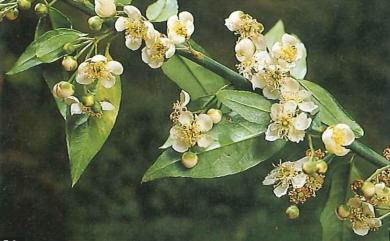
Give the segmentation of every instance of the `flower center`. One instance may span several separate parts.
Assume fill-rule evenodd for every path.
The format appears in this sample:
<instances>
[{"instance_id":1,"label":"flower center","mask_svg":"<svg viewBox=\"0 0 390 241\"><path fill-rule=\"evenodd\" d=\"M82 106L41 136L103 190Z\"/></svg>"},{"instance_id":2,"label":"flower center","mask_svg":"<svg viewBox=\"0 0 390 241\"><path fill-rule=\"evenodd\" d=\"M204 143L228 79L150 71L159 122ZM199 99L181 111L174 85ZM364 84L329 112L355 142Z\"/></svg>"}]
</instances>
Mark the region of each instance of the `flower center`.
<instances>
[{"instance_id":1,"label":"flower center","mask_svg":"<svg viewBox=\"0 0 390 241\"><path fill-rule=\"evenodd\" d=\"M243 22L240 29L238 31L242 38L253 37L255 37L262 33L264 29L264 26L255 19L253 19L250 15L246 14L244 15L242 15L241 18L243 21Z\"/></svg>"},{"instance_id":2,"label":"flower center","mask_svg":"<svg viewBox=\"0 0 390 241\"><path fill-rule=\"evenodd\" d=\"M141 20L128 20L126 24L126 33L124 34L137 38L144 38L146 33L146 27L143 21Z\"/></svg>"},{"instance_id":3,"label":"flower center","mask_svg":"<svg viewBox=\"0 0 390 241\"><path fill-rule=\"evenodd\" d=\"M90 63L89 63L86 71L88 78L93 79L106 79L108 76L110 72L108 70L106 66L106 63L101 61L102 62Z\"/></svg>"},{"instance_id":4,"label":"flower center","mask_svg":"<svg viewBox=\"0 0 390 241\"><path fill-rule=\"evenodd\" d=\"M173 28L175 33L180 36L185 37L187 36L187 29L185 25L182 21L181 22L180 20L175 22Z\"/></svg>"},{"instance_id":5,"label":"flower center","mask_svg":"<svg viewBox=\"0 0 390 241\"><path fill-rule=\"evenodd\" d=\"M165 54L168 50L168 47L164 45L161 41L156 41L151 47L151 57L153 61L163 61L164 59Z\"/></svg>"},{"instance_id":6,"label":"flower center","mask_svg":"<svg viewBox=\"0 0 390 241\"><path fill-rule=\"evenodd\" d=\"M336 144L340 146L343 144L344 140L344 136L342 131L338 131L340 130L334 128L333 131L333 138Z\"/></svg>"},{"instance_id":7,"label":"flower center","mask_svg":"<svg viewBox=\"0 0 390 241\"><path fill-rule=\"evenodd\" d=\"M266 85L274 89L279 89L281 80L285 77L285 74L279 71L278 69L274 70L266 69L263 77L266 83Z\"/></svg>"},{"instance_id":8,"label":"flower center","mask_svg":"<svg viewBox=\"0 0 390 241\"><path fill-rule=\"evenodd\" d=\"M201 132L200 132L198 127L194 121L190 126L184 126L179 124L178 127L179 128L177 133L175 137L178 141L179 142L183 143L185 146L190 147L194 146L197 142L198 140L201 136Z\"/></svg>"},{"instance_id":9,"label":"flower center","mask_svg":"<svg viewBox=\"0 0 390 241\"><path fill-rule=\"evenodd\" d=\"M295 46L291 45L288 46L283 48L282 47L281 53L281 57L286 61L290 63L294 62L296 60L297 52L297 48Z\"/></svg>"}]
</instances>

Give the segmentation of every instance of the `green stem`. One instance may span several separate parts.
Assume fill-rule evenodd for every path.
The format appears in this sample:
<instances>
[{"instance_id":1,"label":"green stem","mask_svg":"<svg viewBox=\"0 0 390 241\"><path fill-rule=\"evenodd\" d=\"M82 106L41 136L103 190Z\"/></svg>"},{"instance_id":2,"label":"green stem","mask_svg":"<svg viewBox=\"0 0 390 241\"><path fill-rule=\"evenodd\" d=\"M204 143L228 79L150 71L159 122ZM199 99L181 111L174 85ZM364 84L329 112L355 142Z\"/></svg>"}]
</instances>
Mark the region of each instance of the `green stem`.
<instances>
[{"instance_id":1,"label":"green stem","mask_svg":"<svg viewBox=\"0 0 390 241\"><path fill-rule=\"evenodd\" d=\"M383 167L379 169L378 169L365 181L370 181L375 178L377 178L375 177L383 171L389 168L389 166L384 166L386 167Z\"/></svg>"},{"instance_id":2,"label":"green stem","mask_svg":"<svg viewBox=\"0 0 390 241\"><path fill-rule=\"evenodd\" d=\"M380 217L378 218L381 220L389 216L390 214L390 212L387 212L387 213L383 215Z\"/></svg>"},{"instance_id":3,"label":"green stem","mask_svg":"<svg viewBox=\"0 0 390 241\"><path fill-rule=\"evenodd\" d=\"M380 155L369 147L365 145L357 140L356 140L347 148L349 148L361 157L369 161L378 166L384 167L389 165L390 163L384 157Z\"/></svg>"}]
</instances>

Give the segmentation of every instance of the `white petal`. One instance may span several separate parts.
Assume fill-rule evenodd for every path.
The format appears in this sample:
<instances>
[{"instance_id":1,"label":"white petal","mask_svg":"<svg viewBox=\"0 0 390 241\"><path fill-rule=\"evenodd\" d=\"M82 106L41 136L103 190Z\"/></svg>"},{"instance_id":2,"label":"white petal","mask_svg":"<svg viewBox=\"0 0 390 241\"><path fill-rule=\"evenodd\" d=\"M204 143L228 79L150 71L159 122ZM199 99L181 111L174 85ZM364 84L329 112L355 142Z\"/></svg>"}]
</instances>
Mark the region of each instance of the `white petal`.
<instances>
[{"instance_id":1,"label":"white petal","mask_svg":"<svg viewBox=\"0 0 390 241\"><path fill-rule=\"evenodd\" d=\"M235 11L230 14L230 16L226 19L225 20L225 24L230 31L235 31L239 29L241 25L242 22L241 17L244 13L241 11Z\"/></svg>"},{"instance_id":2,"label":"white petal","mask_svg":"<svg viewBox=\"0 0 390 241\"><path fill-rule=\"evenodd\" d=\"M103 87L108 88L108 89L113 87L115 85L116 81L116 77L112 75L109 75L107 79L101 79L101 85L102 83Z\"/></svg>"},{"instance_id":3,"label":"white petal","mask_svg":"<svg viewBox=\"0 0 390 241\"><path fill-rule=\"evenodd\" d=\"M172 145L172 148L176 151L182 153L187 151L188 149L188 147L187 146L180 142L178 142L175 140Z\"/></svg>"},{"instance_id":4,"label":"white petal","mask_svg":"<svg viewBox=\"0 0 390 241\"><path fill-rule=\"evenodd\" d=\"M260 89L264 88L265 84L266 84L264 80L259 74L255 74L255 76L254 74L250 80L252 84L253 89L258 88L262 88Z\"/></svg>"},{"instance_id":5,"label":"white petal","mask_svg":"<svg viewBox=\"0 0 390 241\"><path fill-rule=\"evenodd\" d=\"M256 47L256 50L261 51L266 50L266 41L264 35L260 35L262 34L251 37L252 40Z\"/></svg>"},{"instance_id":6,"label":"white petal","mask_svg":"<svg viewBox=\"0 0 390 241\"><path fill-rule=\"evenodd\" d=\"M123 67L121 63L117 61L110 61L107 63L107 67L109 71L115 75L119 76L120 75L123 73Z\"/></svg>"},{"instance_id":7,"label":"white petal","mask_svg":"<svg viewBox=\"0 0 390 241\"><path fill-rule=\"evenodd\" d=\"M304 186L306 182L307 175L303 173L297 175L292 178L292 184L294 188L300 188Z\"/></svg>"},{"instance_id":8,"label":"white petal","mask_svg":"<svg viewBox=\"0 0 390 241\"><path fill-rule=\"evenodd\" d=\"M362 236L363 236L367 235L370 229L368 226L359 226L361 227L352 226L352 228L355 234Z\"/></svg>"},{"instance_id":9,"label":"white petal","mask_svg":"<svg viewBox=\"0 0 390 241\"><path fill-rule=\"evenodd\" d=\"M128 21L127 19L123 17L120 17L116 20L115 25L115 29L119 32L124 31L126 27L126 22Z\"/></svg>"},{"instance_id":10,"label":"white petal","mask_svg":"<svg viewBox=\"0 0 390 241\"><path fill-rule=\"evenodd\" d=\"M319 107L313 103L315 102L311 101L305 101L298 104L299 109L305 112L311 113L316 109Z\"/></svg>"},{"instance_id":11,"label":"white petal","mask_svg":"<svg viewBox=\"0 0 390 241\"><path fill-rule=\"evenodd\" d=\"M179 13L179 15L178 15L180 20L183 21L188 21L193 22L194 20L193 16L190 12L186 11L182 11L184 12Z\"/></svg>"},{"instance_id":12,"label":"white petal","mask_svg":"<svg viewBox=\"0 0 390 241\"><path fill-rule=\"evenodd\" d=\"M82 84L86 85L90 84L94 82L94 79L90 78L87 77L89 76L83 73L77 73L76 78L76 82L80 83L78 84Z\"/></svg>"},{"instance_id":13,"label":"white petal","mask_svg":"<svg viewBox=\"0 0 390 241\"><path fill-rule=\"evenodd\" d=\"M185 107L190 101L190 96L186 91L182 90L180 93L180 102L182 107Z\"/></svg>"},{"instance_id":14,"label":"white petal","mask_svg":"<svg viewBox=\"0 0 390 241\"><path fill-rule=\"evenodd\" d=\"M254 54L256 49L254 43L248 38L244 38L237 42L237 43L235 47L236 57L240 62L250 59Z\"/></svg>"},{"instance_id":15,"label":"white petal","mask_svg":"<svg viewBox=\"0 0 390 241\"><path fill-rule=\"evenodd\" d=\"M298 143L301 141L303 141L305 134L305 132L301 130L298 130L293 127L289 129L288 138L290 141Z\"/></svg>"},{"instance_id":16,"label":"white petal","mask_svg":"<svg viewBox=\"0 0 390 241\"><path fill-rule=\"evenodd\" d=\"M283 105L278 103L276 103L271 105L271 117L273 121L277 121L277 120L281 119L283 110Z\"/></svg>"},{"instance_id":17,"label":"white petal","mask_svg":"<svg viewBox=\"0 0 390 241\"><path fill-rule=\"evenodd\" d=\"M187 22L186 26L187 32L187 37L190 38L193 33L195 29L193 22Z\"/></svg>"},{"instance_id":18,"label":"white petal","mask_svg":"<svg viewBox=\"0 0 390 241\"><path fill-rule=\"evenodd\" d=\"M141 55L143 62L148 64L150 61L150 57L148 53L148 48L146 47L145 46L142 50L142 57Z\"/></svg>"},{"instance_id":19,"label":"white petal","mask_svg":"<svg viewBox=\"0 0 390 241\"><path fill-rule=\"evenodd\" d=\"M78 114L82 114L82 104L80 103L74 103L72 104L71 105L71 115Z\"/></svg>"},{"instance_id":20,"label":"white petal","mask_svg":"<svg viewBox=\"0 0 390 241\"><path fill-rule=\"evenodd\" d=\"M71 105L72 104L81 102L77 99L78 98L74 96L70 96L66 98L65 97L64 101L67 105Z\"/></svg>"},{"instance_id":21,"label":"white petal","mask_svg":"<svg viewBox=\"0 0 390 241\"><path fill-rule=\"evenodd\" d=\"M129 36L127 37L126 38L126 39L125 43L126 47L130 49L131 50L137 50L141 47L142 43L142 38L135 38Z\"/></svg>"},{"instance_id":22,"label":"white petal","mask_svg":"<svg viewBox=\"0 0 390 241\"><path fill-rule=\"evenodd\" d=\"M282 87L284 91L298 92L297 91L299 90L299 86L300 86L298 82L298 81L294 80L296 79L290 78L284 78L282 81Z\"/></svg>"},{"instance_id":23,"label":"white petal","mask_svg":"<svg viewBox=\"0 0 390 241\"><path fill-rule=\"evenodd\" d=\"M355 140L355 136L353 132L349 126L345 124L337 124L334 128L338 129L338 130L342 131L343 138L343 142L342 145L347 146L351 144Z\"/></svg>"},{"instance_id":24,"label":"white petal","mask_svg":"<svg viewBox=\"0 0 390 241\"><path fill-rule=\"evenodd\" d=\"M181 112L179 117L178 120L182 125L186 126L190 126L194 118L192 112L188 111L183 111L185 112Z\"/></svg>"},{"instance_id":25,"label":"white petal","mask_svg":"<svg viewBox=\"0 0 390 241\"><path fill-rule=\"evenodd\" d=\"M294 162L294 167L296 171L302 171L303 165L305 163L311 160L310 159L310 158L306 156Z\"/></svg>"},{"instance_id":26,"label":"white petal","mask_svg":"<svg viewBox=\"0 0 390 241\"><path fill-rule=\"evenodd\" d=\"M283 104L283 110L284 114L288 115L292 114L291 115L295 114L296 111L298 106L297 107L297 103L294 101L288 101Z\"/></svg>"},{"instance_id":27,"label":"white petal","mask_svg":"<svg viewBox=\"0 0 390 241\"><path fill-rule=\"evenodd\" d=\"M168 32L174 31L173 29L175 25L178 20L178 16L174 15L170 17L169 17L167 21L167 24Z\"/></svg>"},{"instance_id":28,"label":"white petal","mask_svg":"<svg viewBox=\"0 0 390 241\"><path fill-rule=\"evenodd\" d=\"M282 42L285 44L289 44L294 45L297 43L299 43L299 41L295 36L288 34L283 34L282 38Z\"/></svg>"},{"instance_id":29,"label":"white petal","mask_svg":"<svg viewBox=\"0 0 390 241\"><path fill-rule=\"evenodd\" d=\"M274 141L281 138L280 137L278 134L277 127L278 126L274 123L273 123L269 125L266 131L265 135L265 139L268 141Z\"/></svg>"},{"instance_id":30,"label":"white petal","mask_svg":"<svg viewBox=\"0 0 390 241\"><path fill-rule=\"evenodd\" d=\"M196 121L198 126L199 126L199 130L202 132L206 132L210 130L213 126L213 122L211 118L206 114L199 114Z\"/></svg>"},{"instance_id":31,"label":"white petal","mask_svg":"<svg viewBox=\"0 0 390 241\"><path fill-rule=\"evenodd\" d=\"M107 60L107 58L105 56L101 55L95 55L95 56L91 58L91 62L95 62L93 63L100 62L106 62Z\"/></svg>"},{"instance_id":32,"label":"white petal","mask_svg":"<svg viewBox=\"0 0 390 241\"><path fill-rule=\"evenodd\" d=\"M310 126L312 119L307 117L307 114L302 112L294 119L294 127L298 130L306 130Z\"/></svg>"},{"instance_id":33,"label":"white petal","mask_svg":"<svg viewBox=\"0 0 390 241\"><path fill-rule=\"evenodd\" d=\"M286 193L287 195L287 191L289 186L288 184L284 184L284 183L279 185L274 189L274 193L277 197L281 197L285 195Z\"/></svg>"},{"instance_id":34,"label":"white petal","mask_svg":"<svg viewBox=\"0 0 390 241\"><path fill-rule=\"evenodd\" d=\"M170 43L169 48L165 54L165 57L168 59L172 57L175 53L175 45L171 44Z\"/></svg>"},{"instance_id":35,"label":"white petal","mask_svg":"<svg viewBox=\"0 0 390 241\"><path fill-rule=\"evenodd\" d=\"M204 148L206 148L210 146L214 141L214 139L209 135L202 135L200 139L197 142L198 146Z\"/></svg>"},{"instance_id":36,"label":"white petal","mask_svg":"<svg viewBox=\"0 0 390 241\"><path fill-rule=\"evenodd\" d=\"M272 185L276 183L277 179L267 178L265 178L262 183L264 185Z\"/></svg>"},{"instance_id":37,"label":"white petal","mask_svg":"<svg viewBox=\"0 0 390 241\"><path fill-rule=\"evenodd\" d=\"M104 101L100 102L100 104L102 108L103 111L110 111L115 109L115 106L109 102L107 101Z\"/></svg>"},{"instance_id":38,"label":"white petal","mask_svg":"<svg viewBox=\"0 0 390 241\"><path fill-rule=\"evenodd\" d=\"M127 6L124 7L124 11L128 16L129 18L137 20L141 18L141 13L138 8L135 7L131 5Z\"/></svg>"},{"instance_id":39,"label":"white petal","mask_svg":"<svg viewBox=\"0 0 390 241\"><path fill-rule=\"evenodd\" d=\"M275 100L279 98L280 94L279 90L273 88L267 87L266 86L263 90L263 93L264 97L269 98L267 99Z\"/></svg>"}]
</instances>

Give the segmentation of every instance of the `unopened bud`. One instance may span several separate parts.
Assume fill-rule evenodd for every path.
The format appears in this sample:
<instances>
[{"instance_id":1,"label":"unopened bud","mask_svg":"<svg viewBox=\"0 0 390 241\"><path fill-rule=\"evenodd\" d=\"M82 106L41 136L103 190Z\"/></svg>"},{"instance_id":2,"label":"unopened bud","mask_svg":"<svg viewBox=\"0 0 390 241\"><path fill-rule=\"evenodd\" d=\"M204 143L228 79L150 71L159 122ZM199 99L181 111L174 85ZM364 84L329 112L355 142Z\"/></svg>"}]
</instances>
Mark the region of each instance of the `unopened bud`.
<instances>
[{"instance_id":1,"label":"unopened bud","mask_svg":"<svg viewBox=\"0 0 390 241\"><path fill-rule=\"evenodd\" d=\"M7 13L5 15L6 18L11 21L15 20L18 16L19 14L19 10L15 8L14 9L7 11Z\"/></svg>"},{"instance_id":2,"label":"unopened bud","mask_svg":"<svg viewBox=\"0 0 390 241\"><path fill-rule=\"evenodd\" d=\"M303 165L303 170L306 174L310 175L316 173L318 168L317 167L317 163L314 161L310 161L312 160L305 162Z\"/></svg>"},{"instance_id":3,"label":"unopened bud","mask_svg":"<svg viewBox=\"0 0 390 241\"><path fill-rule=\"evenodd\" d=\"M374 196L375 194L375 190L376 192L375 186L372 182L366 181L362 184L361 190L364 196L369 198L370 197Z\"/></svg>"},{"instance_id":4,"label":"unopened bud","mask_svg":"<svg viewBox=\"0 0 390 241\"><path fill-rule=\"evenodd\" d=\"M295 205L291 205L291 206L287 208L285 212L288 218L291 219L295 219L299 217L300 213L300 212L299 208Z\"/></svg>"},{"instance_id":5,"label":"unopened bud","mask_svg":"<svg viewBox=\"0 0 390 241\"><path fill-rule=\"evenodd\" d=\"M217 109L209 109L207 113L207 114L212 120L214 124L216 124L220 122L222 118L222 111Z\"/></svg>"},{"instance_id":6,"label":"unopened bud","mask_svg":"<svg viewBox=\"0 0 390 241\"><path fill-rule=\"evenodd\" d=\"M62 64L63 68L67 71L72 71L76 70L76 69L78 65L78 64L75 58L71 56L67 56L63 58Z\"/></svg>"},{"instance_id":7,"label":"unopened bud","mask_svg":"<svg viewBox=\"0 0 390 241\"><path fill-rule=\"evenodd\" d=\"M323 160L319 160L316 165L317 167L317 172L321 174L325 174L327 172L328 168L328 167L327 163Z\"/></svg>"},{"instance_id":8,"label":"unopened bud","mask_svg":"<svg viewBox=\"0 0 390 241\"><path fill-rule=\"evenodd\" d=\"M337 217L341 220L343 220L349 217L350 213L350 210L348 206L344 204L337 207L336 212Z\"/></svg>"},{"instance_id":9,"label":"unopened bud","mask_svg":"<svg viewBox=\"0 0 390 241\"><path fill-rule=\"evenodd\" d=\"M98 31L101 30L103 23L104 22L103 19L98 16L93 16L88 19L88 25L90 29L94 31Z\"/></svg>"},{"instance_id":10,"label":"unopened bud","mask_svg":"<svg viewBox=\"0 0 390 241\"><path fill-rule=\"evenodd\" d=\"M62 81L53 86L53 93L54 97L59 98L66 98L73 95L74 93L74 87L71 83L64 81Z\"/></svg>"},{"instance_id":11,"label":"unopened bud","mask_svg":"<svg viewBox=\"0 0 390 241\"><path fill-rule=\"evenodd\" d=\"M185 152L182 156L182 157L181 161L184 166L189 169L194 167L198 162L198 157L196 153L190 152Z\"/></svg>"},{"instance_id":12,"label":"unopened bud","mask_svg":"<svg viewBox=\"0 0 390 241\"><path fill-rule=\"evenodd\" d=\"M76 49L75 46L71 43L67 43L63 46L63 50L68 54L72 54Z\"/></svg>"},{"instance_id":13,"label":"unopened bud","mask_svg":"<svg viewBox=\"0 0 390 241\"><path fill-rule=\"evenodd\" d=\"M19 0L17 1L19 9L26 10L27 10L31 8L31 1L29 0Z\"/></svg>"},{"instance_id":14,"label":"unopened bud","mask_svg":"<svg viewBox=\"0 0 390 241\"><path fill-rule=\"evenodd\" d=\"M37 16L42 17L46 16L48 13L48 8L45 4L41 3L37 3L34 8L34 10Z\"/></svg>"},{"instance_id":15,"label":"unopened bud","mask_svg":"<svg viewBox=\"0 0 390 241\"><path fill-rule=\"evenodd\" d=\"M94 97L93 95L86 95L82 97L82 102L84 106L91 107L93 106L95 102Z\"/></svg>"}]
</instances>

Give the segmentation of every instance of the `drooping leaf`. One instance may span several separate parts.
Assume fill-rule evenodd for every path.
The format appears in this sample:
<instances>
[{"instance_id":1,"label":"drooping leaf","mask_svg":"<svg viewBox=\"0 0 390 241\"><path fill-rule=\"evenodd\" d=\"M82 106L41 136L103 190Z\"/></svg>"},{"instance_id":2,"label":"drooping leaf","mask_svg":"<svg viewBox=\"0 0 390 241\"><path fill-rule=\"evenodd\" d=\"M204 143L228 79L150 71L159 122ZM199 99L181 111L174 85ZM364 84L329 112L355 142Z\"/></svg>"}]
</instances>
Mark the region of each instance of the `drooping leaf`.
<instances>
[{"instance_id":1,"label":"drooping leaf","mask_svg":"<svg viewBox=\"0 0 390 241\"><path fill-rule=\"evenodd\" d=\"M51 24L53 29L62 28L73 28L71 20L63 13L59 10L53 7L50 7L49 10L48 15L50 19Z\"/></svg>"},{"instance_id":2,"label":"drooping leaf","mask_svg":"<svg viewBox=\"0 0 390 241\"><path fill-rule=\"evenodd\" d=\"M117 5L122 6L130 5L132 2L132 0L118 0L116 1Z\"/></svg>"},{"instance_id":3,"label":"drooping leaf","mask_svg":"<svg viewBox=\"0 0 390 241\"><path fill-rule=\"evenodd\" d=\"M271 157L276 153L281 150L285 143L284 141L271 142L265 141L263 134L268 123L256 124L245 120L238 115L235 115L226 117L208 133L213 137L215 141L212 146L204 150L198 151L198 164L191 169L185 169L181 163L181 153L176 152L170 148L162 153L155 163L148 169L143 178L143 182L165 177L181 177L204 178L211 178L229 175L244 171Z\"/></svg>"},{"instance_id":4,"label":"drooping leaf","mask_svg":"<svg viewBox=\"0 0 390 241\"><path fill-rule=\"evenodd\" d=\"M178 13L178 5L177 0L157 0L156 2L148 6L147 10L146 11L146 15L149 20L153 22L162 22L168 20L169 17Z\"/></svg>"},{"instance_id":5,"label":"drooping leaf","mask_svg":"<svg viewBox=\"0 0 390 241\"><path fill-rule=\"evenodd\" d=\"M272 47L274 44L276 42L281 40L282 36L285 32L284 25L282 20L280 20L264 35L266 40L266 44L269 49L272 49Z\"/></svg>"},{"instance_id":6,"label":"drooping leaf","mask_svg":"<svg viewBox=\"0 0 390 241\"><path fill-rule=\"evenodd\" d=\"M319 113L321 121L327 125L334 125L339 123L343 123L349 125L354 132L357 137L360 137L364 135L364 131L359 124L354 121L345 111L343 108L329 92L320 86L312 82L304 80L300 80L300 84L312 93L318 104L320 109L320 113Z\"/></svg>"},{"instance_id":7,"label":"drooping leaf","mask_svg":"<svg viewBox=\"0 0 390 241\"><path fill-rule=\"evenodd\" d=\"M223 78L202 66L195 63L189 60L184 57L178 56L174 56L162 66L163 72L182 89L186 91L190 94L192 101L202 96L215 94L219 89L225 85L225 81Z\"/></svg>"},{"instance_id":8,"label":"drooping leaf","mask_svg":"<svg viewBox=\"0 0 390 241\"><path fill-rule=\"evenodd\" d=\"M229 90L220 90L217 94L218 100L231 109L239 114L248 121L256 123L268 123L270 119L270 114L271 102L266 99L260 95L252 92L247 91Z\"/></svg>"},{"instance_id":9,"label":"drooping leaf","mask_svg":"<svg viewBox=\"0 0 390 241\"><path fill-rule=\"evenodd\" d=\"M97 93L95 97L95 101L108 101L115 106L115 109L111 111L103 111L103 114L101 118L93 117L89 117L87 120L85 115L79 115L67 116L66 125L66 131L68 151L70 161L72 181L72 186L74 186L92 159L102 147L109 135L115 123L120 106L121 96L121 85L119 77L115 85L115 86L109 89L104 88L99 82L97 85Z\"/></svg>"},{"instance_id":10,"label":"drooping leaf","mask_svg":"<svg viewBox=\"0 0 390 241\"><path fill-rule=\"evenodd\" d=\"M61 28L53 30L58 34L46 38L42 38L46 35L42 35L42 37L37 40L38 46L37 44L36 55L38 59L45 63L50 63L55 61L64 56L65 54L63 47L66 43L71 43L76 41L85 34L76 30L70 29Z\"/></svg>"}]
</instances>

